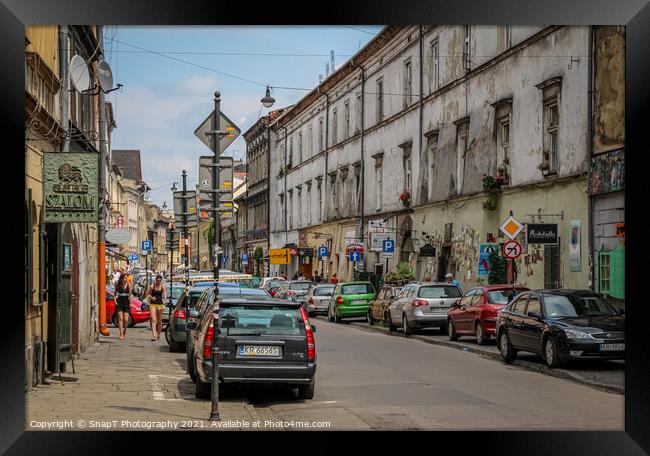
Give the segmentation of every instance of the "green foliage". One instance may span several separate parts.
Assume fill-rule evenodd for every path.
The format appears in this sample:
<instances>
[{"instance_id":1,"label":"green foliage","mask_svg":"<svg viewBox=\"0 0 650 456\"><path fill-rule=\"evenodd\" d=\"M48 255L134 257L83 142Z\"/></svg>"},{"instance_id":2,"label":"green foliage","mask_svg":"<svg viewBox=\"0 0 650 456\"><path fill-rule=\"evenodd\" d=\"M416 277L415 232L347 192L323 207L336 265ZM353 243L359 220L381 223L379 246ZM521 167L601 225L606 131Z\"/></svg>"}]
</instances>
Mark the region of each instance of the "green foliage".
<instances>
[{"instance_id":1,"label":"green foliage","mask_svg":"<svg viewBox=\"0 0 650 456\"><path fill-rule=\"evenodd\" d=\"M255 263L255 276L260 277L261 275L261 259L263 255L263 251L261 247L257 247L253 254L253 259Z\"/></svg>"},{"instance_id":2,"label":"green foliage","mask_svg":"<svg viewBox=\"0 0 650 456\"><path fill-rule=\"evenodd\" d=\"M507 283L507 260L496 253L490 253L488 261L489 265L488 284L503 284Z\"/></svg>"},{"instance_id":3,"label":"green foliage","mask_svg":"<svg viewBox=\"0 0 650 456\"><path fill-rule=\"evenodd\" d=\"M384 275L384 283L404 283L415 280L415 276L413 270L411 266L408 262L400 262L397 267L397 271L395 272L388 273Z\"/></svg>"},{"instance_id":4,"label":"green foliage","mask_svg":"<svg viewBox=\"0 0 650 456\"><path fill-rule=\"evenodd\" d=\"M503 184L503 179L500 177L494 178L494 177L485 175L483 178L483 191L487 194L488 198L483 204L483 208L489 210L496 210L498 206L499 197L501 192L501 187Z\"/></svg>"}]
</instances>

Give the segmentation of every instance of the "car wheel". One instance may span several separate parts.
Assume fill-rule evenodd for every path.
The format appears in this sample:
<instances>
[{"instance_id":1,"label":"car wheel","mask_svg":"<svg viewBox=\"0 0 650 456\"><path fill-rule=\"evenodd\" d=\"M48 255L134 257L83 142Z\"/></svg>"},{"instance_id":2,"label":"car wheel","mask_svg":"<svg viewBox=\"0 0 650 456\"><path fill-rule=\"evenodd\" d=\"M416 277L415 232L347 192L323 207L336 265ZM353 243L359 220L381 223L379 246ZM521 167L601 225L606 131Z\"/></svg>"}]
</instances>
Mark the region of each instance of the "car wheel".
<instances>
[{"instance_id":1,"label":"car wheel","mask_svg":"<svg viewBox=\"0 0 650 456\"><path fill-rule=\"evenodd\" d=\"M384 321L385 321L388 328L389 332L394 332L396 329L395 325L393 323L389 313L387 312L384 317Z\"/></svg>"},{"instance_id":2,"label":"car wheel","mask_svg":"<svg viewBox=\"0 0 650 456\"><path fill-rule=\"evenodd\" d=\"M477 322L476 325L475 331L476 337L476 341L478 345L485 345L487 342L487 338L486 338L484 329L480 322Z\"/></svg>"},{"instance_id":3,"label":"car wheel","mask_svg":"<svg viewBox=\"0 0 650 456\"><path fill-rule=\"evenodd\" d=\"M197 379L196 383L195 384L195 397L201 399L210 399L211 395L211 384L202 382L201 381Z\"/></svg>"},{"instance_id":4,"label":"car wheel","mask_svg":"<svg viewBox=\"0 0 650 456\"><path fill-rule=\"evenodd\" d=\"M170 352L177 352L181 351L181 344L173 340L171 333L171 328L169 325L168 328L166 332L166 337Z\"/></svg>"},{"instance_id":5,"label":"car wheel","mask_svg":"<svg viewBox=\"0 0 650 456\"><path fill-rule=\"evenodd\" d=\"M498 343L500 352L505 363L509 363L515 358L516 352L510 343L509 338L505 331L503 331L499 334Z\"/></svg>"},{"instance_id":6,"label":"car wheel","mask_svg":"<svg viewBox=\"0 0 650 456\"><path fill-rule=\"evenodd\" d=\"M337 323L341 323L341 318L335 311L334 313L334 322Z\"/></svg>"},{"instance_id":7,"label":"car wheel","mask_svg":"<svg viewBox=\"0 0 650 456\"><path fill-rule=\"evenodd\" d=\"M456 333L454 325L451 319L449 320L448 321L448 336L450 341L457 341L459 338L458 334Z\"/></svg>"},{"instance_id":8,"label":"car wheel","mask_svg":"<svg viewBox=\"0 0 650 456\"><path fill-rule=\"evenodd\" d=\"M113 315L112 321L113 325L117 328L119 328L119 324L117 312Z\"/></svg>"},{"instance_id":9,"label":"car wheel","mask_svg":"<svg viewBox=\"0 0 650 456\"><path fill-rule=\"evenodd\" d=\"M315 378L310 385L302 386L298 387L298 398L301 399L313 399L315 392Z\"/></svg>"},{"instance_id":10,"label":"car wheel","mask_svg":"<svg viewBox=\"0 0 650 456\"><path fill-rule=\"evenodd\" d=\"M376 321L373 316L372 312L373 311L369 309L367 315L367 320L370 325L374 325L376 322Z\"/></svg>"},{"instance_id":11,"label":"car wheel","mask_svg":"<svg viewBox=\"0 0 650 456\"><path fill-rule=\"evenodd\" d=\"M402 321L402 327L404 335L409 335L413 334L413 330L408 321L406 314L403 314Z\"/></svg>"},{"instance_id":12,"label":"car wheel","mask_svg":"<svg viewBox=\"0 0 650 456\"><path fill-rule=\"evenodd\" d=\"M168 345L171 345L172 340L171 333L171 326L169 325L167 325L165 329L165 338Z\"/></svg>"},{"instance_id":13,"label":"car wheel","mask_svg":"<svg viewBox=\"0 0 650 456\"><path fill-rule=\"evenodd\" d=\"M547 366L552 368L559 367L561 363L557 348L555 341L552 336L548 336L544 343L544 358Z\"/></svg>"}]
</instances>

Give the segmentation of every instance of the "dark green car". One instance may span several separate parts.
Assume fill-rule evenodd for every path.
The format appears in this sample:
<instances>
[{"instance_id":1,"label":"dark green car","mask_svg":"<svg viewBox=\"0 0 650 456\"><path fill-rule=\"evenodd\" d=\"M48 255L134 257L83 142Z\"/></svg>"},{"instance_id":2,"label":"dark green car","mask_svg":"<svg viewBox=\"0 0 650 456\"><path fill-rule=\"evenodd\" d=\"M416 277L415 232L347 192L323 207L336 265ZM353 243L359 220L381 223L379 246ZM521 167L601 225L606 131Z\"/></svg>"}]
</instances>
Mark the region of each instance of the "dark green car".
<instances>
[{"instance_id":1,"label":"dark green car","mask_svg":"<svg viewBox=\"0 0 650 456\"><path fill-rule=\"evenodd\" d=\"M369 306L369 302L375 299L376 292L371 282L347 282L337 284L332 294L329 305L328 312L328 317L329 321L340 322L342 318L355 317L363 317L367 318Z\"/></svg>"}]
</instances>

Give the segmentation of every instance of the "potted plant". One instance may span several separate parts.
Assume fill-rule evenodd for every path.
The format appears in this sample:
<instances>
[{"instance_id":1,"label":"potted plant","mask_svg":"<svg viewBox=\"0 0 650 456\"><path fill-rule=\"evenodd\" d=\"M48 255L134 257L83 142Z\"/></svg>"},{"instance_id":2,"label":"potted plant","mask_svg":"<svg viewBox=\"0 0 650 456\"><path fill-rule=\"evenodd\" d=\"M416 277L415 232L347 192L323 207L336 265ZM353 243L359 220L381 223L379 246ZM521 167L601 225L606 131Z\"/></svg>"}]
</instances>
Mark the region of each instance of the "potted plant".
<instances>
[{"instance_id":1,"label":"potted plant","mask_svg":"<svg viewBox=\"0 0 650 456\"><path fill-rule=\"evenodd\" d=\"M403 205L407 207L410 206L411 202L411 195L410 191L406 190L400 194L399 198Z\"/></svg>"}]
</instances>

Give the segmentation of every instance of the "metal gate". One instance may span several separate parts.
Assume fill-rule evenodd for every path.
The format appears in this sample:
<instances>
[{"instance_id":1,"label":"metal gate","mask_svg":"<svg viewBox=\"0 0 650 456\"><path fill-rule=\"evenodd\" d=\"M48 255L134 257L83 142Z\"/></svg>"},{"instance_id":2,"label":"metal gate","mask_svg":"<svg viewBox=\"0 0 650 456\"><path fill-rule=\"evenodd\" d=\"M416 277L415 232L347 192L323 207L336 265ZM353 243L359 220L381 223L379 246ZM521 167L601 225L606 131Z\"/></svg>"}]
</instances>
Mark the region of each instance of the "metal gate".
<instances>
[{"instance_id":1,"label":"metal gate","mask_svg":"<svg viewBox=\"0 0 650 456\"><path fill-rule=\"evenodd\" d=\"M544 283L545 288L550 289L561 288L562 286L560 278L560 240L558 236L558 245L545 245L544 250Z\"/></svg>"}]
</instances>

